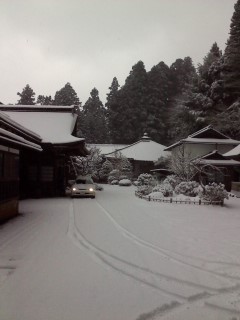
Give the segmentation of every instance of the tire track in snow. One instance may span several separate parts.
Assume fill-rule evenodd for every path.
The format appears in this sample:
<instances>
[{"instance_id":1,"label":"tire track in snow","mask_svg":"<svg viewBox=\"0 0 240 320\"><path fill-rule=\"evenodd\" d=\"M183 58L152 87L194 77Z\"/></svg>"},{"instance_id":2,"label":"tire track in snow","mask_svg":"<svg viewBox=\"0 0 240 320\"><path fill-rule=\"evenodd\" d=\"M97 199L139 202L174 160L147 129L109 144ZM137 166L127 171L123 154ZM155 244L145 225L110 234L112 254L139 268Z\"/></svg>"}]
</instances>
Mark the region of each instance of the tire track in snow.
<instances>
[{"instance_id":1,"label":"tire track in snow","mask_svg":"<svg viewBox=\"0 0 240 320\"><path fill-rule=\"evenodd\" d=\"M97 247L84 237L77 227L75 221L75 217L73 203L70 203L69 214L69 224L67 233L69 237L72 241L74 245L87 253L95 262L108 270L115 271L125 276L134 280L143 285L149 286L150 288L155 289L159 291L164 295L169 298L176 298L179 300L178 303L181 304L179 301L183 302L187 299L183 296L176 293L171 292L168 290L164 289L157 285L151 282L133 274L128 269L127 271L123 269L117 265L117 266L107 260L109 257L113 260L121 260L113 256L111 256L103 250ZM138 267L133 264L129 264L128 262L120 261L124 264L127 265L133 269L136 267ZM139 270L147 272L143 269L139 268Z\"/></svg>"},{"instance_id":2,"label":"tire track in snow","mask_svg":"<svg viewBox=\"0 0 240 320\"><path fill-rule=\"evenodd\" d=\"M230 292L239 292L240 287L239 285L215 290L211 287L203 286L176 278L167 276L157 272L155 272L147 268L141 267L118 257L100 248L86 238L80 231L75 222L75 212L73 202L70 203L70 214L69 218L68 235L76 246L87 253L96 263L109 270L117 272L136 281L141 284L143 284L159 291L168 297L177 299L178 300L173 300L168 304L164 304L149 312L141 314L136 320L154 320L157 316L161 317L182 310L187 309L191 306L197 305L200 303L208 306L207 304L208 298L224 295ZM166 290L157 285L131 273L130 269L143 271L147 274L152 274L157 277L161 278L165 278L171 281L184 285L186 285L208 290L208 292L204 291L192 296L186 297L175 293L169 290ZM114 261L119 263L116 265L109 261L109 258ZM121 267L120 263L127 266L127 270Z\"/></svg>"},{"instance_id":3,"label":"tire track in snow","mask_svg":"<svg viewBox=\"0 0 240 320\"><path fill-rule=\"evenodd\" d=\"M96 202L99 207L105 214L109 219L121 233L123 236L129 239L133 242L139 245L149 249L154 252L161 256L162 256L178 264L190 267L197 270L211 274L217 277L220 277L224 279L235 280L240 280L240 277L236 276L227 275L220 272L213 271L187 262L185 262L178 258L172 256L171 254L172 252L155 245L143 239L132 233L124 227L118 223L108 211L96 200ZM237 264L225 262L217 262L213 261L201 260L200 258L196 258L198 259L202 262L206 262L214 264L219 264L228 266L239 267L240 265L240 264ZM175 254L184 257L184 255L181 255L177 253L173 253ZM196 259L189 256L188 257L189 258L194 259Z\"/></svg>"},{"instance_id":4,"label":"tire track in snow","mask_svg":"<svg viewBox=\"0 0 240 320\"><path fill-rule=\"evenodd\" d=\"M107 263L109 267L109 261L106 261L106 258L109 258L115 262L117 261L119 267L119 263L130 268L142 273L146 274L147 276L151 275L155 277L159 280L169 281L168 282L169 287L172 282L178 284L184 288L193 288L201 291L197 293L188 296L188 297L177 294L171 291L171 294L184 299L187 301L191 301L200 300L210 295L214 295L223 289L226 290L232 290L236 286L230 286L223 288L218 289L204 285L194 283L190 281L186 280L182 280L175 277L163 274L152 270L148 268L142 267L133 263L118 257L104 250L97 246L86 238L81 232L76 225L75 221L74 212L75 211L72 204L72 215L71 219L73 219L73 230L69 234L75 236L74 241L80 241L80 245L81 245L86 249L90 250L90 254L97 252L97 257L101 256L101 262ZM96 260L96 254L92 257ZM116 268L112 263L110 266ZM159 290L164 290L161 286ZM74 243L79 246L79 243Z\"/></svg>"}]
</instances>

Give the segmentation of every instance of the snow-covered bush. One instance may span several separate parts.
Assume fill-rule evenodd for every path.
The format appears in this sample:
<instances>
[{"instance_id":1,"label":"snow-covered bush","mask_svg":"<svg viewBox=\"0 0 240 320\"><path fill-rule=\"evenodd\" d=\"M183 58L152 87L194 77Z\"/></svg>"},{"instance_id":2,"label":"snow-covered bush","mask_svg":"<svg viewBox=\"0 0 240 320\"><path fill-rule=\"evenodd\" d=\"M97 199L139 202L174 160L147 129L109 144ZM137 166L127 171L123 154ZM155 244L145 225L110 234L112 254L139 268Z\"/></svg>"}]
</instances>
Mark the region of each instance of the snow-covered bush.
<instances>
[{"instance_id":1,"label":"snow-covered bush","mask_svg":"<svg viewBox=\"0 0 240 320\"><path fill-rule=\"evenodd\" d=\"M139 185L137 189L138 193L142 195L149 195L152 191L152 186L146 185L139 186L141 185Z\"/></svg>"},{"instance_id":2,"label":"snow-covered bush","mask_svg":"<svg viewBox=\"0 0 240 320\"><path fill-rule=\"evenodd\" d=\"M226 190L224 185L220 183L218 184L214 182L210 184L205 186L203 191L200 194L200 198L204 199L202 200L213 201L223 201L224 199L228 199L228 194Z\"/></svg>"},{"instance_id":3,"label":"snow-covered bush","mask_svg":"<svg viewBox=\"0 0 240 320\"><path fill-rule=\"evenodd\" d=\"M173 187L169 184L171 183L162 183L158 185L153 188L152 192L158 192L162 193L164 197L172 197L173 195Z\"/></svg>"},{"instance_id":4,"label":"snow-covered bush","mask_svg":"<svg viewBox=\"0 0 240 320\"><path fill-rule=\"evenodd\" d=\"M174 190L176 186L182 182L180 178L178 176L174 175L169 175L164 179L163 183L165 184L169 184L171 185Z\"/></svg>"},{"instance_id":5,"label":"snow-covered bush","mask_svg":"<svg viewBox=\"0 0 240 320\"><path fill-rule=\"evenodd\" d=\"M101 180L105 180L109 177L108 176L113 169L112 163L108 160L106 160L102 165L102 166L99 172L99 176Z\"/></svg>"},{"instance_id":6,"label":"snow-covered bush","mask_svg":"<svg viewBox=\"0 0 240 320\"><path fill-rule=\"evenodd\" d=\"M126 175L120 175L119 180L128 179L128 176Z\"/></svg>"},{"instance_id":7,"label":"snow-covered bush","mask_svg":"<svg viewBox=\"0 0 240 320\"><path fill-rule=\"evenodd\" d=\"M123 179L119 181L119 186L131 186L132 184L130 180L128 179Z\"/></svg>"},{"instance_id":8,"label":"snow-covered bush","mask_svg":"<svg viewBox=\"0 0 240 320\"><path fill-rule=\"evenodd\" d=\"M139 186L139 182L137 180L133 182L134 187L135 186Z\"/></svg>"},{"instance_id":9,"label":"snow-covered bush","mask_svg":"<svg viewBox=\"0 0 240 320\"><path fill-rule=\"evenodd\" d=\"M164 198L164 196L162 192L153 192L149 194L149 197L152 199L159 199Z\"/></svg>"},{"instance_id":10,"label":"snow-covered bush","mask_svg":"<svg viewBox=\"0 0 240 320\"><path fill-rule=\"evenodd\" d=\"M108 183L112 184L110 183L114 180L118 180L119 182L120 172L118 169L115 169L113 170L109 173L108 182Z\"/></svg>"},{"instance_id":11,"label":"snow-covered bush","mask_svg":"<svg viewBox=\"0 0 240 320\"><path fill-rule=\"evenodd\" d=\"M153 185L154 178L153 177L151 174L143 173L144 174L140 174L137 181L138 181L139 185L139 186L148 185Z\"/></svg>"},{"instance_id":12,"label":"snow-covered bush","mask_svg":"<svg viewBox=\"0 0 240 320\"><path fill-rule=\"evenodd\" d=\"M123 175L127 177L127 179L131 179L132 175L132 166L130 162L126 157L121 154L122 153L118 151L116 152L115 152L113 157L111 158L111 162L115 170L118 170L120 176ZM111 173L110 174L111 176ZM118 178L119 180L119 177Z\"/></svg>"},{"instance_id":13,"label":"snow-covered bush","mask_svg":"<svg viewBox=\"0 0 240 320\"><path fill-rule=\"evenodd\" d=\"M199 183L195 181L183 181L175 187L175 193L178 194L182 194L187 196L194 197L198 195L199 191Z\"/></svg>"},{"instance_id":14,"label":"snow-covered bush","mask_svg":"<svg viewBox=\"0 0 240 320\"><path fill-rule=\"evenodd\" d=\"M112 180L111 183L111 185L118 185L119 181L117 180Z\"/></svg>"}]
</instances>

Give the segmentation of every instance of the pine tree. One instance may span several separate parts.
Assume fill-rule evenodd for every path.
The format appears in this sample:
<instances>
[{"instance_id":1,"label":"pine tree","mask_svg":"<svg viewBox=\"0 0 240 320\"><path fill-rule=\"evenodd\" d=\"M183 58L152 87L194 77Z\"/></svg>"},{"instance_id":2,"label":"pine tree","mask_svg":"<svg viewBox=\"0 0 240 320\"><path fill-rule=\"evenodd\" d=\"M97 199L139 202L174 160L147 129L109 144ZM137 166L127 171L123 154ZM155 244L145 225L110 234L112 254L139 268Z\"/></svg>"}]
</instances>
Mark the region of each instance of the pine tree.
<instances>
[{"instance_id":1,"label":"pine tree","mask_svg":"<svg viewBox=\"0 0 240 320\"><path fill-rule=\"evenodd\" d=\"M232 17L231 21L230 30L230 36L228 40L224 55L223 74L222 72L223 79L225 99L226 102L229 106L233 102L240 97L240 0L238 0L234 6L235 10Z\"/></svg>"},{"instance_id":2,"label":"pine tree","mask_svg":"<svg viewBox=\"0 0 240 320\"><path fill-rule=\"evenodd\" d=\"M44 105L52 105L54 101L53 101L51 96L49 96L39 95L37 99L37 104Z\"/></svg>"},{"instance_id":3,"label":"pine tree","mask_svg":"<svg viewBox=\"0 0 240 320\"><path fill-rule=\"evenodd\" d=\"M120 117L121 112L121 108L119 96L119 85L118 81L116 77L114 77L111 85L109 88L110 92L107 95L107 101L105 105L105 106L107 110L107 118L110 141L113 143L117 142L119 138L118 136L119 134L119 127L123 124L119 121L121 121L121 115Z\"/></svg>"},{"instance_id":4,"label":"pine tree","mask_svg":"<svg viewBox=\"0 0 240 320\"><path fill-rule=\"evenodd\" d=\"M171 72L168 66L164 62L160 62L160 63L152 68L148 74L149 87L147 101L147 113L146 130L152 139L163 144L166 143L166 131L167 115L166 115L170 98L172 94L173 84L172 79Z\"/></svg>"},{"instance_id":5,"label":"pine tree","mask_svg":"<svg viewBox=\"0 0 240 320\"><path fill-rule=\"evenodd\" d=\"M120 103L122 107L120 119L121 123L121 127L119 129L119 136L121 139L120 143L132 143L139 139L143 134L146 130L147 120L147 110L148 104L147 100L148 90L148 77L143 62L139 61L138 63L133 66L131 71L119 93Z\"/></svg>"},{"instance_id":6,"label":"pine tree","mask_svg":"<svg viewBox=\"0 0 240 320\"><path fill-rule=\"evenodd\" d=\"M35 94L32 88L27 84L23 89L21 94L18 91L17 95L21 96L20 97L17 104L20 105L34 105L35 103Z\"/></svg>"},{"instance_id":7,"label":"pine tree","mask_svg":"<svg viewBox=\"0 0 240 320\"><path fill-rule=\"evenodd\" d=\"M88 143L106 143L108 138L106 122L106 111L100 99L99 100L99 95L98 91L95 87L90 93L90 97L87 101L83 107L82 116L82 131L83 135Z\"/></svg>"},{"instance_id":8,"label":"pine tree","mask_svg":"<svg viewBox=\"0 0 240 320\"><path fill-rule=\"evenodd\" d=\"M205 56L203 60L203 64L199 64L198 67L198 72L202 80L205 80L209 85L215 79L212 79L211 74L209 74L210 67L211 67L213 63L217 62L221 58L222 54L216 42L212 45L212 46L209 53Z\"/></svg>"},{"instance_id":9,"label":"pine tree","mask_svg":"<svg viewBox=\"0 0 240 320\"><path fill-rule=\"evenodd\" d=\"M75 91L72 87L70 83L68 82L63 88L56 92L54 99L54 105L67 106L74 105L78 105L80 104L79 99L76 92Z\"/></svg>"},{"instance_id":10,"label":"pine tree","mask_svg":"<svg viewBox=\"0 0 240 320\"><path fill-rule=\"evenodd\" d=\"M189 85L191 85L196 77L196 70L190 57L186 57L183 59L177 59L170 67L170 69L172 73L173 83L173 88L175 95L183 93L185 89L187 89Z\"/></svg>"}]
</instances>

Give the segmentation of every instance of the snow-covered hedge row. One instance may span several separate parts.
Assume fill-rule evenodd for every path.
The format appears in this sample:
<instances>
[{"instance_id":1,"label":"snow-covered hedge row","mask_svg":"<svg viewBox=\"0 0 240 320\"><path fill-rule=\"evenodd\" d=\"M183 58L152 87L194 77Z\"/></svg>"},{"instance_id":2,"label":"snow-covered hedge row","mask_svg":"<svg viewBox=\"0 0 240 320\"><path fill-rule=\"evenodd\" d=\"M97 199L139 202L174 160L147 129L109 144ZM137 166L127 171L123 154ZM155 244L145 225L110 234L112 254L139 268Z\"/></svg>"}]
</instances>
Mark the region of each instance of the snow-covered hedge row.
<instances>
[{"instance_id":1,"label":"snow-covered hedge row","mask_svg":"<svg viewBox=\"0 0 240 320\"><path fill-rule=\"evenodd\" d=\"M203 187L201 187L199 183L195 181L182 181L177 177L172 175L168 177L158 185L154 186L153 177L149 174L143 174L139 176L137 190L138 194L145 196L149 194L152 198L163 197L176 197L180 195L188 197L198 197L203 200L211 202L222 201L225 199L228 199L228 194L223 184L212 183Z\"/></svg>"}]
</instances>

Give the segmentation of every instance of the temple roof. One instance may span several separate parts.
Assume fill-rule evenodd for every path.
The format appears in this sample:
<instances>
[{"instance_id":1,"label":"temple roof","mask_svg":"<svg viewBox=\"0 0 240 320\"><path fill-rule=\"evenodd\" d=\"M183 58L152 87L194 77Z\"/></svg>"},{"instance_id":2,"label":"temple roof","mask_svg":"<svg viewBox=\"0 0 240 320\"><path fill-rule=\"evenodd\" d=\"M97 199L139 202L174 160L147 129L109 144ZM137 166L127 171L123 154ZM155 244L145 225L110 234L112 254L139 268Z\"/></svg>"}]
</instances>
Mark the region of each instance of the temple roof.
<instances>
[{"instance_id":1,"label":"temple roof","mask_svg":"<svg viewBox=\"0 0 240 320\"><path fill-rule=\"evenodd\" d=\"M228 137L212 127L213 126L208 126L190 135L186 138L182 139L171 145L166 148L165 147L165 151L169 151L182 144L211 144L232 145L236 145L240 144L240 141L235 140Z\"/></svg>"}]
</instances>

